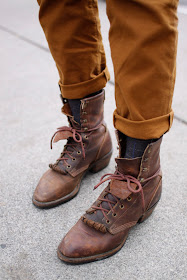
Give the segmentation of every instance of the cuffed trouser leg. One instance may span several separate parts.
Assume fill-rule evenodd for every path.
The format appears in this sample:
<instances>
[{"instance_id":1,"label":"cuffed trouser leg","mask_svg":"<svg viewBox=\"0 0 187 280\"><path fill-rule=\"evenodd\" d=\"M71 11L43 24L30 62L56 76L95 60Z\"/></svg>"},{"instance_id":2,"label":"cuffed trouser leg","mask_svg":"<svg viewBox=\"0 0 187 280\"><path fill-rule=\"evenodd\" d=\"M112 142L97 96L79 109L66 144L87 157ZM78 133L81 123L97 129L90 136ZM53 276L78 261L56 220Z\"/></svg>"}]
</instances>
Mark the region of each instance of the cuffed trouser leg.
<instances>
[{"instance_id":1,"label":"cuffed trouser leg","mask_svg":"<svg viewBox=\"0 0 187 280\"><path fill-rule=\"evenodd\" d=\"M109 78L109 73L106 64L105 56L100 29L100 23L98 13L98 9L97 0L38 0L40 7L39 16L40 22L45 34L52 55L56 63L59 72L60 78L59 84L61 89L62 97L72 99L82 98L103 88Z\"/></svg>"},{"instance_id":2,"label":"cuffed trouser leg","mask_svg":"<svg viewBox=\"0 0 187 280\"><path fill-rule=\"evenodd\" d=\"M146 139L158 138L171 128L173 117L173 112L171 108L175 79L176 65L177 35L177 8L178 0L107 0L107 12L111 25L109 35L115 75L115 95L117 108L114 112L114 125L116 129L133 138Z\"/></svg>"}]
</instances>

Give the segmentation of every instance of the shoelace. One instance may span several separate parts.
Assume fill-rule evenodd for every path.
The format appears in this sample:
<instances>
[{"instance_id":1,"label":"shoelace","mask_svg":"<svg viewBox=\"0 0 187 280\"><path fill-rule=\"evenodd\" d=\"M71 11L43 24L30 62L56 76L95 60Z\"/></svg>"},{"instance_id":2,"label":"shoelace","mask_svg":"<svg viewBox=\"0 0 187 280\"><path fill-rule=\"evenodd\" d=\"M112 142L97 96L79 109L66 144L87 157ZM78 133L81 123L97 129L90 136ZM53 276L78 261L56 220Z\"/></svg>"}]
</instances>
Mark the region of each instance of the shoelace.
<instances>
[{"instance_id":1,"label":"shoelace","mask_svg":"<svg viewBox=\"0 0 187 280\"><path fill-rule=\"evenodd\" d=\"M125 175L118 170L113 174L112 173L108 173L102 176L99 183L94 187L94 190L106 181L114 179L114 180L125 181L127 182L127 187L130 192L135 193L139 193L140 191L141 196L143 213L145 210L145 201L144 197L143 188L139 180L134 177L130 175ZM103 215L107 221L108 219L108 218L105 213L106 212L107 213L111 210L113 214L114 212L112 205L114 206L118 201L119 203L119 199L108 190L107 193L108 194L112 195L115 201L111 201L110 199L104 198L100 198L99 196L98 200L101 201L101 202L100 206L97 206L93 205L92 207L93 209L102 211ZM160 168L154 175L148 178L144 179L144 182L151 180L159 174ZM102 207L102 202L107 202L109 202L108 203L110 210ZM132 188L130 184L130 183L134 183L138 186L134 189ZM106 178L104 177L109 176Z\"/></svg>"},{"instance_id":2,"label":"shoelace","mask_svg":"<svg viewBox=\"0 0 187 280\"><path fill-rule=\"evenodd\" d=\"M52 145L54 137L60 132L67 131L69 131L73 133L72 137L75 142L74 144L67 144L64 146L70 146L74 149L76 150L74 146L76 142L77 143L80 143L82 150L83 158L85 158L85 150L83 144L82 137L80 133L84 131L83 130L79 130L72 127L62 126L64 127L61 127L57 128L57 130L53 135L51 139L51 148L52 150ZM67 154L72 158L71 154L73 151L64 150L63 153L63 154ZM69 158L60 158L57 160L62 160L64 159L65 160Z\"/></svg>"},{"instance_id":3,"label":"shoelace","mask_svg":"<svg viewBox=\"0 0 187 280\"><path fill-rule=\"evenodd\" d=\"M79 129L72 127L62 126L64 127L61 127L57 128L57 130L53 135L51 139L50 145L51 143L51 150L52 148L53 140L54 138L59 132L68 131L72 132L72 137L75 143L67 143L64 147L64 148L70 146L73 150L77 151L76 146L75 148L76 143L79 143L81 145L82 153L83 158L85 159L85 151L82 137L80 133L84 133L86 131L83 129ZM73 151L65 149L64 150L61 155L64 155L63 157L57 159L57 161L64 160L67 165L69 164L65 161L68 160L68 157L65 157L65 154L71 158L72 160L73 158L73 156L71 155ZM88 129L87 132L91 132L88 134L87 135L88 138L89 136L93 131L98 129L102 124L102 122L93 128Z\"/></svg>"}]
</instances>

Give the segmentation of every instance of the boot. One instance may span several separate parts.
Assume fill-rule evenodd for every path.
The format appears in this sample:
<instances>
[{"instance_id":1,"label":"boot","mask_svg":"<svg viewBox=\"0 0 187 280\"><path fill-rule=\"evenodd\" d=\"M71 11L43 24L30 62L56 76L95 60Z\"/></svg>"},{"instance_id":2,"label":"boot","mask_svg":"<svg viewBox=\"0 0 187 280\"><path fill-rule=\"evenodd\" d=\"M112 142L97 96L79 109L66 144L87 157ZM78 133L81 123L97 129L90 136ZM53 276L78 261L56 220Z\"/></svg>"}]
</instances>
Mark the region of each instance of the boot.
<instances>
[{"instance_id":1,"label":"boot","mask_svg":"<svg viewBox=\"0 0 187 280\"><path fill-rule=\"evenodd\" d=\"M68 139L68 140L60 157L55 164L49 164L50 169L42 176L37 186L33 196L33 203L37 206L43 208L56 206L73 198L78 192L80 188L81 181L86 173L87 171L96 172L100 171L108 165L112 154L112 144L110 135L103 118L103 107L105 91L104 90L100 93L92 97L82 99L80 109L81 125L74 121L69 105L67 100L63 100L64 104L62 111L68 118L69 123L69 127L60 127L53 136L51 142L51 149L52 147L52 143L64 139Z\"/></svg>"},{"instance_id":2,"label":"boot","mask_svg":"<svg viewBox=\"0 0 187 280\"><path fill-rule=\"evenodd\" d=\"M116 158L117 165L115 174L107 174L102 177L100 182L94 187L96 188L107 180L111 180L104 190L96 201L92 206L66 235L58 247L58 255L61 260L70 263L82 263L94 261L108 257L120 250L124 244L127 238L130 229L138 223L141 223L149 217L155 208L161 196L162 182L162 174L160 168L160 145L162 140L161 138L155 142L148 145L144 153L142 158L129 159L121 158ZM120 153L124 145L121 147L121 139L119 139Z\"/></svg>"}]
</instances>

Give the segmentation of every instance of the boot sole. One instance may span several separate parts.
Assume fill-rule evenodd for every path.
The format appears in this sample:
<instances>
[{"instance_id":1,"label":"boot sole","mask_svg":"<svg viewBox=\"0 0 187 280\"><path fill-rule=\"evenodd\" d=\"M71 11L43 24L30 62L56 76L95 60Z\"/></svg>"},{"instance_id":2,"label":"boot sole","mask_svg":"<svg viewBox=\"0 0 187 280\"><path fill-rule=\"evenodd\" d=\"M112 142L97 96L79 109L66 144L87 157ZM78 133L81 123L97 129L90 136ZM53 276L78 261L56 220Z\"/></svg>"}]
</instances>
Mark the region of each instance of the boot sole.
<instances>
[{"instance_id":1,"label":"boot sole","mask_svg":"<svg viewBox=\"0 0 187 280\"><path fill-rule=\"evenodd\" d=\"M72 264L80 264L87 263L104 259L109 257L115 254L122 248L126 241L128 236L129 231L128 231L120 245L113 249L104 253L86 257L78 258L73 258L67 257L61 253L61 252L58 247L57 254L59 258L59 259L67 263ZM141 216L137 223L141 223L145 221L153 212L159 201L159 199L152 207L145 212L145 214Z\"/></svg>"},{"instance_id":2,"label":"boot sole","mask_svg":"<svg viewBox=\"0 0 187 280\"><path fill-rule=\"evenodd\" d=\"M102 170L107 167L110 161L112 154L112 150L102 158L92 163L89 167L83 174L80 180L80 181L73 191L69 194L63 197L53 201L47 202L41 202L34 199L34 197L32 197L32 200L33 204L39 208L50 208L64 203L70 200L75 197L78 193L80 189L81 185L81 183L83 179L87 173L89 171L93 173L96 173Z\"/></svg>"}]
</instances>

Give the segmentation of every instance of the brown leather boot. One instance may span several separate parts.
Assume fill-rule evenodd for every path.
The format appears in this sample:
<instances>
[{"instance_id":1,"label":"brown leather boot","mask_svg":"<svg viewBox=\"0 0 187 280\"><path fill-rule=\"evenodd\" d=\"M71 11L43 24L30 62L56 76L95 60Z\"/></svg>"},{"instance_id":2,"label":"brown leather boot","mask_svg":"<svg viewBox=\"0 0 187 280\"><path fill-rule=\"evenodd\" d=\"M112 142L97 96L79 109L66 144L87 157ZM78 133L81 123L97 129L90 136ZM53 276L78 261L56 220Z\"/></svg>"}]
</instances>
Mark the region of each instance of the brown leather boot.
<instances>
[{"instance_id":1,"label":"brown leather boot","mask_svg":"<svg viewBox=\"0 0 187 280\"><path fill-rule=\"evenodd\" d=\"M93 261L109 257L121 249L127 238L130 228L143 221L150 216L160 199L162 186L162 174L160 168L160 158L159 154L160 150L161 138L155 142L148 145L144 153L142 158L129 159L121 158L116 159L117 166L115 174L107 174L102 177L99 183L95 188L104 182L110 180L110 184L106 187L97 200L92 206L66 235L58 247L58 255L61 260L71 263L81 263Z\"/></svg>"},{"instance_id":2,"label":"brown leather boot","mask_svg":"<svg viewBox=\"0 0 187 280\"><path fill-rule=\"evenodd\" d=\"M81 120L81 125L74 121L68 102L64 99L64 105L62 111L68 118L70 126L68 127L60 127L53 136L51 142L51 148L52 146L52 142L56 142L63 139L68 139L68 140L60 157L55 164L49 164L50 169L42 176L37 186L33 196L33 203L37 206L42 208L55 206L71 199L77 194L80 188L80 184L83 177L87 171L96 172L100 171L108 165L112 154L112 144L110 135L105 123L104 124L103 116L104 90L95 96L87 98L81 100L80 114Z\"/></svg>"}]
</instances>

